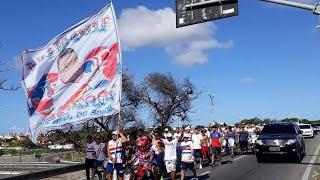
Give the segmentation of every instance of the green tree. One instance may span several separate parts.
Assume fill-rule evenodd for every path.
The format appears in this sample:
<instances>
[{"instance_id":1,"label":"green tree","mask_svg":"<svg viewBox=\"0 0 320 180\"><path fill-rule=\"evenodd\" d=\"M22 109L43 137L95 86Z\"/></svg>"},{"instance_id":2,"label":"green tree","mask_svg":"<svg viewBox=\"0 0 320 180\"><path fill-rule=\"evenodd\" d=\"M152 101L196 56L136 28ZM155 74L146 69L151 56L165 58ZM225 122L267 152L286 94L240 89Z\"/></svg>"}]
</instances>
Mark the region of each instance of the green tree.
<instances>
[{"instance_id":1,"label":"green tree","mask_svg":"<svg viewBox=\"0 0 320 180\"><path fill-rule=\"evenodd\" d=\"M49 131L48 136L51 142L55 144L57 143L60 144L66 144L70 143L74 145L75 150L80 151L85 148L86 142L86 137L89 135L94 136L96 133L96 129L92 126L88 125L90 124L88 122L85 126L81 127L81 129L80 130L76 129L72 129L72 128L68 131L63 131L59 130L50 132Z\"/></svg>"},{"instance_id":2,"label":"green tree","mask_svg":"<svg viewBox=\"0 0 320 180\"><path fill-rule=\"evenodd\" d=\"M263 124L267 122L271 123L267 120L263 120L258 118L259 117L255 117L250 119L245 119L241 120L239 124L255 124L253 125Z\"/></svg>"},{"instance_id":3,"label":"green tree","mask_svg":"<svg viewBox=\"0 0 320 180\"><path fill-rule=\"evenodd\" d=\"M32 142L31 140L27 139L23 140L18 142L18 146L20 146L25 149L31 149L35 147L35 146Z\"/></svg>"},{"instance_id":4,"label":"green tree","mask_svg":"<svg viewBox=\"0 0 320 180\"><path fill-rule=\"evenodd\" d=\"M286 119L282 119L281 122L296 122L296 123L300 122L300 119L298 118L284 118Z\"/></svg>"}]
</instances>

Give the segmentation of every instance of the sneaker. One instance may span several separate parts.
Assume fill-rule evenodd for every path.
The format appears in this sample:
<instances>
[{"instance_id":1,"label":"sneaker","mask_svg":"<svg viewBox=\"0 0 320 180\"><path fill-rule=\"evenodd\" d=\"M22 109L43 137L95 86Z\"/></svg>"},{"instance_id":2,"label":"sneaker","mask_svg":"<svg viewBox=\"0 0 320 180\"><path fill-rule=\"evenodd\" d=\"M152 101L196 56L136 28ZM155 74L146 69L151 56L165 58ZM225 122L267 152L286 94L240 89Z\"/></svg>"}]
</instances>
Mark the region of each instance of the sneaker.
<instances>
[{"instance_id":1,"label":"sneaker","mask_svg":"<svg viewBox=\"0 0 320 180\"><path fill-rule=\"evenodd\" d=\"M190 180L198 180L198 177L195 177Z\"/></svg>"},{"instance_id":2,"label":"sneaker","mask_svg":"<svg viewBox=\"0 0 320 180\"><path fill-rule=\"evenodd\" d=\"M203 168L201 163L199 166L199 169L202 169Z\"/></svg>"}]
</instances>

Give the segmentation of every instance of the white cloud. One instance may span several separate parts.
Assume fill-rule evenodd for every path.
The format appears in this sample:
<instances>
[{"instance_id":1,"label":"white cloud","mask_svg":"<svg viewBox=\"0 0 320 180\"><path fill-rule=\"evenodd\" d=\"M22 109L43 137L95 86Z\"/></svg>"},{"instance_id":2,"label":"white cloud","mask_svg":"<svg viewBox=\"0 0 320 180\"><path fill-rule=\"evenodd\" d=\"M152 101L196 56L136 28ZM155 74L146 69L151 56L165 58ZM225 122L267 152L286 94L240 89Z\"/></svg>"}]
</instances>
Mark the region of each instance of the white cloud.
<instances>
[{"instance_id":1,"label":"white cloud","mask_svg":"<svg viewBox=\"0 0 320 180\"><path fill-rule=\"evenodd\" d=\"M244 77L246 78L241 78L240 81L240 83L245 84L254 84L256 81L256 79L251 77Z\"/></svg>"},{"instance_id":2,"label":"white cloud","mask_svg":"<svg viewBox=\"0 0 320 180\"><path fill-rule=\"evenodd\" d=\"M120 17L118 21L119 25L120 37L122 40L123 50L133 50L140 47L150 46L162 48L173 58L175 63L187 66L191 66L195 64L202 64L207 62L208 58L204 51L216 48L229 48L233 46L233 41L224 42L220 42L213 37L217 28L213 23L205 23L176 29L176 20L174 11L170 8L166 8L155 10L151 10L143 6L140 6L136 8L124 9L121 13Z\"/></svg>"}]
</instances>

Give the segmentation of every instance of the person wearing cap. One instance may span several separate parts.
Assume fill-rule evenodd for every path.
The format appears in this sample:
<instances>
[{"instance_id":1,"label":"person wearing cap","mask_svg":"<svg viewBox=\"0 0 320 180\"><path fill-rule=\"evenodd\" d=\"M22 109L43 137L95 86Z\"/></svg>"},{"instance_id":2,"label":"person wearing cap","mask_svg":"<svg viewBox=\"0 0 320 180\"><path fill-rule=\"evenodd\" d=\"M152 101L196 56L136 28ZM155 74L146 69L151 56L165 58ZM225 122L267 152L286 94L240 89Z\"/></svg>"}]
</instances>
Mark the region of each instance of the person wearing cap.
<instances>
[{"instance_id":1,"label":"person wearing cap","mask_svg":"<svg viewBox=\"0 0 320 180\"><path fill-rule=\"evenodd\" d=\"M174 138L178 140L180 140L182 134L181 133L181 129L180 128L176 128L174 135Z\"/></svg>"},{"instance_id":2,"label":"person wearing cap","mask_svg":"<svg viewBox=\"0 0 320 180\"><path fill-rule=\"evenodd\" d=\"M93 172L93 176L94 178L97 173L100 179L102 178L102 177L101 173L98 171L98 167L103 166L103 163L105 159L105 152L104 154L105 147L105 143L102 143L101 137L98 135L96 135L95 138L95 142L93 156L94 154L95 158L93 165L94 170Z\"/></svg>"},{"instance_id":3,"label":"person wearing cap","mask_svg":"<svg viewBox=\"0 0 320 180\"><path fill-rule=\"evenodd\" d=\"M188 134L189 138L188 141L191 142L192 142L192 136L191 129L188 125L185 129L184 133L182 134Z\"/></svg>"},{"instance_id":4,"label":"person wearing cap","mask_svg":"<svg viewBox=\"0 0 320 180\"><path fill-rule=\"evenodd\" d=\"M87 141L85 153L86 154L85 161L86 176L87 180L90 180L90 178L92 173L94 161L95 160L94 151L95 141L93 141L93 137L90 135L87 136ZM90 172L91 170L91 174Z\"/></svg>"},{"instance_id":5,"label":"person wearing cap","mask_svg":"<svg viewBox=\"0 0 320 180\"><path fill-rule=\"evenodd\" d=\"M163 139L163 143L165 147L165 154L164 159L167 172L170 173L170 176L172 180L175 180L176 178L176 168L177 160L177 147L178 139L172 137L174 136L170 133L168 133L166 139Z\"/></svg>"},{"instance_id":6,"label":"person wearing cap","mask_svg":"<svg viewBox=\"0 0 320 180\"><path fill-rule=\"evenodd\" d=\"M123 159L122 154L123 156L123 150L122 143L123 143L127 142L127 138L122 132L114 131L112 133L112 138L108 143L107 151L108 159L109 159L108 162L106 169L106 173L107 177L108 180L112 180L113 178L113 171L115 170L117 171L118 179L121 180L123 179Z\"/></svg>"},{"instance_id":7,"label":"person wearing cap","mask_svg":"<svg viewBox=\"0 0 320 180\"><path fill-rule=\"evenodd\" d=\"M194 179L197 179L196 174L196 170L194 164L194 155L193 157L194 152L193 145L191 141L189 141L190 135L186 133L185 133L183 137L183 142L181 142L180 147L182 152L181 163L181 180L184 180L185 176L185 173L188 169L192 171L194 176Z\"/></svg>"},{"instance_id":8,"label":"person wearing cap","mask_svg":"<svg viewBox=\"0 0 320 180\"><path fill-rule=\"evenodd\" d=\"M202 135L201 134L198 127L196 127L193 135L192 136L192 140L194 151L195 159L196 161L194 162L200 161L199 169L202 169L202 165L203 163L202 159L201 144Z\"/></svg>"},{"instance_id":9,"label":"person wearing cap","mask_svg":"<svg viewBox=\"0 0 320 180\"><path fill-rule=\"evenodd\" d=\"M216 126L212 126L212 130L210 134L210 141L212 153L211 158L212 162L211 160L212 165L215 165L215 159L216 157L219 162L219 165L221 165L221 152L222 148L221 137L222 137L220 131L219 133Z\"/></svg>"}]
</instances>

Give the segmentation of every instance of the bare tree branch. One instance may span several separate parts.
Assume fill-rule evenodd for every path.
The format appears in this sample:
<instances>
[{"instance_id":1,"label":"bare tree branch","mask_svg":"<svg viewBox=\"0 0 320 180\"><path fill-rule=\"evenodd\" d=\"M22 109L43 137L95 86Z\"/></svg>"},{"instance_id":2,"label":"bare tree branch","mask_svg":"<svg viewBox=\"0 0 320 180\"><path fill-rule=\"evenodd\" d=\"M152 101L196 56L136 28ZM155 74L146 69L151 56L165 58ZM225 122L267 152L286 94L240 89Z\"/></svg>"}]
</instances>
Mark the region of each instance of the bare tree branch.
<instances>
[{"instance_id":1,"label":"bare tree branch","mask_svg":"<svg viewBox=\"0 0 320 180\"><path fill-rule=\"evenodd\" d=\"M154 119L155 125L165 126L169 125L176 120L187 121L189 118L188 114L192 108L192 101L196 99L198 95L197 91L192 83L187 79L181 82L179 82L176 80L169 74L152 73L147 76L143 82L143 101L148 104L151 109L151 113Z\"/></svg>"}]
</instances>

